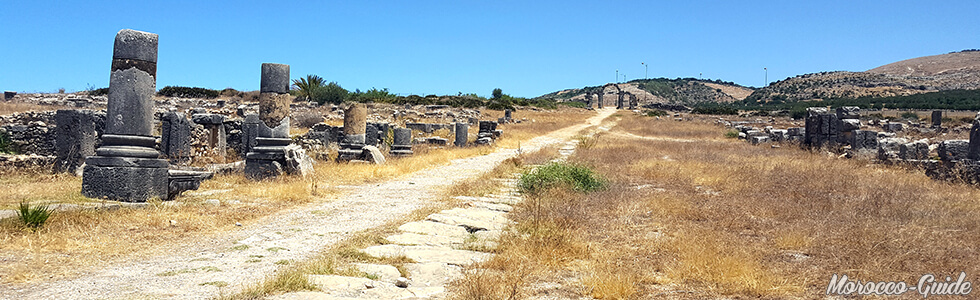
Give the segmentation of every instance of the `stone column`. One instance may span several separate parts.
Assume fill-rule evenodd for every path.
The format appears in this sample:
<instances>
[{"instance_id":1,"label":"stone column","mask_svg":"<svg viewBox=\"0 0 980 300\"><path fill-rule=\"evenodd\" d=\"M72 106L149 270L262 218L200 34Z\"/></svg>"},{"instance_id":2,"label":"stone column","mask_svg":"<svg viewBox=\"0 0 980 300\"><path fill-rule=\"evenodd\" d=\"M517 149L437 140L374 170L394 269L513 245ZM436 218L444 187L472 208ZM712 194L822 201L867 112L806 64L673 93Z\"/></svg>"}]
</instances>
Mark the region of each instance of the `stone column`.
<instances>
[{"instance_id":1,"label":"stone column","mask_svg":"<svg viewBox=\"0 0 980 300\"><path fill-rule=\"evenodd\" d=\"M585 95L585 97L587 109L593 109L594 104L593 103L593 98L592 94L587 92Z\"/></svg>"},{"instance_id":2,"label":"stone column","mask_svg":"<svg viewBox=\"0 0 980 300\"><path fill-rule=\"evenodd\" d=\"M506 122L510 122L512 119L512 110L508 109L505 109L504 114L505 123Z\"/></svg>"},{"instance_id":3,"label":"stone column","mask_svg":"<svg viewBox=\"0 0 980 300\"><path fill-rule=\"evenodd\" d=\"M937 110L932 112L932 122L934 127L939 128L941 127L942 123L942 111Z\"/></svg>"},{"instance_id":4,"label":"stone column","mask_svg":"<svg viewBox=\"0 0 980 300\"><path fill-rule=\"evenodd\" d=\"M632 94L629 94L629 110L633 110L637 109L638 104L638 100L636 96Z\"/></svg>"},{"instance_id":5,"label":"stone column","mask_svg":"<svg viewBox=\"0 0 980 300\"><path fill-rule=\"evenodd\" d=\"M468 135L468 124L463 122L458 122L460 123L455 123L455 146L460 147L465 147L467 143Z\"/></svg>"},{"instance_id":6,"label":"stone column","mask_svg":"<svg viewBox=\"0 0 980 300\"><path fill-rule=\"evenodd\" d=\"M289 137L289 112L290 97L288 93L289 85L289 65L268 63L262 63L261 68L260 95L259 100L259 115L247 115L243 124L243 148L247 150L245 162L245 174L248 179L259 180L278 176L284 172L293 174L298 173L306 173L300 168L306 168L305 163L297 163L306 160L305 152L300 153Z\"/></svg>"},{"instance_id":7,"label":"stone column","mask_svg":"<svg viewBox=\"0 0 980 300\"><path fill-rule=\"evenodd\" d=\"M177 163L189 161L191 154L191 125L183 113L169 112L162 117L161 134L162 132L161 143L161 149L165 156L169 158L171 162Z\"/></svg>"},{"instance_id":8,"label":"stone column","mask_svg":"<svg viewBox=\"0 0 980 300\"><path fill-rule=\"evenodd\" d=\"M96 123L97 118L93 111L83 110L58 110L55 115L56 129L55 147L57 159L54 166L55 172L62 172L77 173L79 167L83 165L86 157L95 155L95 146L97 138Z\"/></svg>"},{"instance_id":9,"label":"stone column","mask_svg":"<svg viewBox=\"0 0 980 300\"><path fill-rule=\"evenodd\" d=\"M618 91L618 95L616 107L617 109L621 109L625 108L624 104L624 100L625 92L621 91L619 93Z\"/></svg>"},{"instance_id":10,"label":"stone column","mask_svg":"<svg viewBox=\"0 0 980 300\"><path fill-rule=\"evenodd\" d=\"M597 107L600 109L604 108L603 107L603 99L604 91L603 91L597 94L598 99L597 100Z\"/></svg>"},{"instance_id":11,"label":"stone column","mask_svg":"<svg viewBox=\"0 0 980 300\"><path fill-rule=\"evenodd\" d=\"M412 130L408 128L395 128L393 131L393 142L392 147L390 153L395 156L405 156L413 154L412 147Z\"/></svg>"},{"instance_id":12,"label":"stone column","mask_svg":"<svg viewBox=\"0 0 980 300\"><path fill-rule=\"evenodd\" d=\"M289 78L289 65L269 63L263 63L261 66L261 86L259 100L259 118L270 128L277 128L285 122L286 126L286 130L285 135L269 136L279 138L288 136L288 129L290 101L289 88L290 83Z\"/></svg>"},{"instance_id":13,"label":"stone column","mask_svg":"<svg viewBox=\"0 0 980 300\"><path fill-rule=\"evenodd\" d=\"M133 202L143 202L151 198L168 199L168 161L159 158L160 154L155 148L156 138L152 136L154 103L152 97L155 92L155 80L157 56L158 35L129 29L119 31L115 39L107 106L106 127L102 138L103 146L95 150L97 156L91 156L86 159L86 166L83 171L82 194L87 197L108 199Z\"/></svg>"},{"instance_id":14,"label":"stone column","mask_svg":"<svg viewBox=\"0 0 980 300\"><path fill-rule=\"evenodd\" d=\"M340 148L337 160L345 162L358 158L362 152L362 149L365 144L366 120L366 109L363 104L356 103L351 105L344 111L344 127L343 131L344 135L343 139L339 144Z\"/></svg>"}]
</instances>

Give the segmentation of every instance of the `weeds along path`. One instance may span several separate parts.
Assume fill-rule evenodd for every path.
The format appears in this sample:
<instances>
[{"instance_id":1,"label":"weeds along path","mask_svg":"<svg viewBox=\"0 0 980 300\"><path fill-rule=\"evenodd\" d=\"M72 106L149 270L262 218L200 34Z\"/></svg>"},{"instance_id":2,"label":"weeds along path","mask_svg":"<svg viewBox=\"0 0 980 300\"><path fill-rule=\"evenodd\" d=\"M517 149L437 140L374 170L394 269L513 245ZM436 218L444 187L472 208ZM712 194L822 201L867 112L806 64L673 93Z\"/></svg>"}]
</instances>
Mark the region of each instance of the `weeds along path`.
<instances>
[{"instance_id":1,"label":"weeds along path","mask_svg":"<svg viewBox=\"0 0 980 300\"><path fill-rule=\"evenodd\" d=\"M0 299L109 299L132 298L209 298L237 292L247 285L256 283L288 263L307 259L327 246L350 237L355 232L379 226L407 215L416 209L439 199L444 189L492 170L496 165L517 153L516 149L503 148L487 155L455 160L446 165L416 172L386 182L354 186L334 199L304 206L262 218L244 226L239 230L187 244L152 257L137 258L130 262L109 266L71 279L31 284L11 284L0 286ZM617 111L613 109L603 109L584 123L564 128L532 139L521 145L521 152L534 152L546 146L566 141L587 127L596 125Z\"/></svg>"}]
</instances>

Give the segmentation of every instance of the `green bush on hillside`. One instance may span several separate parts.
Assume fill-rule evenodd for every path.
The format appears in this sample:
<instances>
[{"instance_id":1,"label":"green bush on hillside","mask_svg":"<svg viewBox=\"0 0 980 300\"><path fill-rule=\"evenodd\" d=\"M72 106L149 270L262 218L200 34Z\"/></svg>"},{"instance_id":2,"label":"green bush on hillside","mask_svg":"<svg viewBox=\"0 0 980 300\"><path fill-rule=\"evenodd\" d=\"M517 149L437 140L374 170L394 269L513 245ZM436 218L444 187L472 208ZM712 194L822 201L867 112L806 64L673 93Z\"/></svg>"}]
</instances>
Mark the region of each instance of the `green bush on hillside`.
<instances>
[{"instance_id":1,"label":"green bush on hillside","mask_svg":"<svg viewBox=\"0 0 980 300\"><path fill-rule=\"evenodd\" d=\"M214 99L221 93L219 91L215 90L197 87L166 86L156 93L157 95L167 97L196 98Z\"/></svg>"}]
</instances>

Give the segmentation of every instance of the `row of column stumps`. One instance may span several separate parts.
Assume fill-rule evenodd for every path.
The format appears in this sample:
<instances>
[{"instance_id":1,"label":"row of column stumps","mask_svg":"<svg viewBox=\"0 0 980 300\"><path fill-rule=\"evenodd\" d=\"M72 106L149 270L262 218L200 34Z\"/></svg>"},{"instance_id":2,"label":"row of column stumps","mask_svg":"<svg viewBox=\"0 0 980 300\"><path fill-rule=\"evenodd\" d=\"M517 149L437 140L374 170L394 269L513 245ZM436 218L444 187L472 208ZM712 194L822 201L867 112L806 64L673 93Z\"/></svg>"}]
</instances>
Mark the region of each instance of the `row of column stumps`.
<instances>
[{"instance_id":1,"label":"row of column stumps","mask_svg":"<svg viewBox=\"0 0 980 300\"><path fill-rule=\"evenodd\" d=\"M624 91L619 91L617 100L616 109L622 109L627 108L627 104L629 110L634 110L638 108L638 98L634 94ZM585 102L587 109L593 109L595 103L599 109L603 108L603 93L598 93L586 92L584 98L585 96ZM593 102L593 95L595 95L599 98L597 102ZM624 97L628 95L628 99Z\"/></svg>"}]
</instances>

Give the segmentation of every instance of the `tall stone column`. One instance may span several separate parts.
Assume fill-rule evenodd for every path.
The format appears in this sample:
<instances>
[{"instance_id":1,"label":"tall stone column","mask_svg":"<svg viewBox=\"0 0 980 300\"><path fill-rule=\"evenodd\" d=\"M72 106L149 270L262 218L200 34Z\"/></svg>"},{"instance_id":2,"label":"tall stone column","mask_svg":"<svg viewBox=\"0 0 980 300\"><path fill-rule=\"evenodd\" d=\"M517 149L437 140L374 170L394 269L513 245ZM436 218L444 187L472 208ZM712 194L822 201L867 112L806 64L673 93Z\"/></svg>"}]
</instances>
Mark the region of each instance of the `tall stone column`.
<instances>
[{"instance_id":1,"label":"tall stone column","mask_svg":"<svg viewBox=\"0 0 980 300\"><path fill-rule=\"evenodd\" d=\"M289 112L290 97L288 93L289 85L289 65L269 63L262 63L261 68L260 95L259 100L259 114L246 116L243 126L243 146L247 151L245 163L245 176L251 179L259 180L278 176L284 172L293 173L288 166L295 165L287 162L287 152L292 151L289 135Z\"/></svg>"},{"instance_id":2,"label":"tall stone column","mask_svg":"<svg viewBox=\"0 0 980 300\"><path fill-rule=\"evenodd\" d=\"M629 94L629 110L633 110L637 109L638 104L638 100L636 96L632 94Z\"/></svg>"},{"instance_id":3,"label":"tall stone column","mask_svg":"<svg viewBox=\"0 0 980 300\"><path fill-rule=\"evenodd\" d=\"M593 109L593 99L592 94L587 92L585 95L585 97L587 109Z\"/></svg>"},{"instance_id":4,"label":"tall stone column","mask_svg":"<svg viewBox=\"0 0 980 300\"><path fill-rule=\"evenodd\" d=\"M160 154L155 148L156 138L152 136L155 81L158 44L158 35L150 33L125 29L118 32L115 40L107 107L106 126L102 139L103 145L95 150L95 156L88 157L83 171L82 194L87 197L134 202L143 202L151 198L168 199L168 161L159 158Z\"/></svg>"},{"instance_id":5,"label":"tall stone column","mask_svg":"<svg viewBox=\"0 0 980 300\"><path fill-rule=\"evenodd\" d=\"M365 145L366 121L366 109L364 105L356 103L351 105L344 111L344 126L343 130L344 136L342 140L339 144L340 148L337 160L344 162L359 158Z\"/></svg>"},{"instance_id":6,"label":"tall stone column","mask_svg":"<svg viewBox=\"0 0 980 300\"><path fill-rule=\"evenodd\" d=\"M183 113L170 112L163 115L161 127L161 149L164 155L168 157L172 163L181 163L189 161L191 157L191 125Z\"/></svg>"},{"instance_id":7,"label":"tall stone column","mask_svg":"<svg viewBox=\"0 0 980 300\"><path fill-rule=\"evenodd\" d=\"M938 110L932 112L931 119L932 119L933 127L940 128L942 124L942 111Z\"/></svg>"},{"instance_id":8,"label":"tall stone column","mask_svg":"<svg viewBox=\"0 0 980 300\"><path fill-rule=\"evenodd\" d=\"M601 92L597 94L597 107L600 109L604 108L603 107L603 99L604 91L599 91Z\"/></svg>"}]
</instances>

